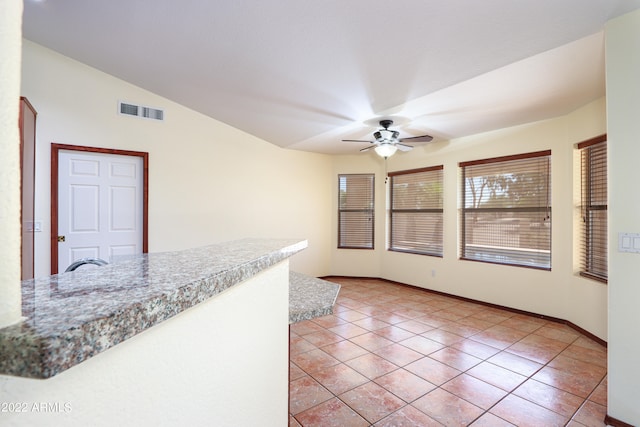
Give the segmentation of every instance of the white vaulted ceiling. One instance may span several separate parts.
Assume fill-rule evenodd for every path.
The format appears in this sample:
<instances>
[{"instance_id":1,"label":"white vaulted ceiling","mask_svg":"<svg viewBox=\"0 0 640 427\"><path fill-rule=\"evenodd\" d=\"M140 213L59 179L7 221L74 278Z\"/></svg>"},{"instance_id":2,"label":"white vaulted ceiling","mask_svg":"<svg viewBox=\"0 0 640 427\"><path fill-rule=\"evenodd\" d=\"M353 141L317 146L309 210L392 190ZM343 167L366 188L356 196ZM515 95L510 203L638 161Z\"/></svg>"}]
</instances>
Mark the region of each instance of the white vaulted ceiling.
<instances>
[{"instance_id":1,"label":"white vaulted ceiling","mask_svg":"<svg viewBox=\"0 0 640 427\"><path fill-rule=\"evenodd\" d=\"M603 26L609 19L640 7L640 0L241 0L108 0L25 0L24 37L277 145L289 148L334 154L358 151L358 145L343 143L341 139L368 139L379 117L395 117L402 136L432 134L438 139L448 139L565 114L605 94Z\"/></svg>"}]
</instances>

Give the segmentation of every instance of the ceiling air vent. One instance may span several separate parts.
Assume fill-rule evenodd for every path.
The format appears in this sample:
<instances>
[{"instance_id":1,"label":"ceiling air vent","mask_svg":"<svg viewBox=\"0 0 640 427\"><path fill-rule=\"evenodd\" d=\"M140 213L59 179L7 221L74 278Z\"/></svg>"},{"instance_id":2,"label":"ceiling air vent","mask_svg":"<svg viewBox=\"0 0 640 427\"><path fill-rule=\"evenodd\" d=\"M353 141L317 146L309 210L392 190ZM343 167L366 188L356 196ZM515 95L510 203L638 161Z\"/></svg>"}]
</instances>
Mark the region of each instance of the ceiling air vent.
<instances>
[{"instance_id":1,"label":"ceiling air vent","mask_svg":"<svg viewBox=\"0 0 640 427\"><path fill-rule=\"evenodd\" d=\"M159 109L143 106L123 102L119 102L119 113L121 114L162 121L164 120L164 111Z\"/></svg>"}]
</instances>

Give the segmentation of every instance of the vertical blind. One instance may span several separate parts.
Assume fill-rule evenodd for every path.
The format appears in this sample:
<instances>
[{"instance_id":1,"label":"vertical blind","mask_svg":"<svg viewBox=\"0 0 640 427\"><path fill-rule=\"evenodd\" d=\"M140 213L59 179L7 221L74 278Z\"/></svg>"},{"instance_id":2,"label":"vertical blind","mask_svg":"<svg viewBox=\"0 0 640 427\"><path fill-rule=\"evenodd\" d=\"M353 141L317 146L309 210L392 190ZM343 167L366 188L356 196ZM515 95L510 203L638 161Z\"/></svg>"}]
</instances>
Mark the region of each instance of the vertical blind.
<instances>
[{"instance_id":1,"label":"vertical blind","mask_svg":"<svg viewBox=\"0 0 640 427\"><path fill-rule=\"evenodd\" d=\"M551 150L539 152L465 162L460 163L461 181L461 242L460 251L462 259L545 269L551 269L551 179L550 162Z\"/></svg>"},{"instance_id":2,"label":"vertical blind","mask_svg":"<svg viewBox=\"0 0 640 427\"><path fill-rule=\"evenodd\" d=\"M443 255L443 165L427 168L389 173L391 179L390 196L391 201L390 218L390 250L438 256Z\"/></svg>"},{"instance_id":3,"label":"vertical blind","mask_svg":"<svg viewBox=\"0 0 640 427\"><path fill-rule=\"evenodd\" d=\"M581 274L606 282L608 277L607 244L608 240L607 221L608 198L607 193L607 151L606 134L588 141L578 144L581 158L581 214L583 223L581 245Z\"/></svg>"},{"instance_id":4,"label":"vertical blind","mask_svg":"<svg viewBox=\"0 0 640 427\"><path fill-rule=\"evenodd\" d=\"M339 177L338 244L338 248L369 249L374 249L374 174L346 174Z\"/></svg>"}]
</instances>

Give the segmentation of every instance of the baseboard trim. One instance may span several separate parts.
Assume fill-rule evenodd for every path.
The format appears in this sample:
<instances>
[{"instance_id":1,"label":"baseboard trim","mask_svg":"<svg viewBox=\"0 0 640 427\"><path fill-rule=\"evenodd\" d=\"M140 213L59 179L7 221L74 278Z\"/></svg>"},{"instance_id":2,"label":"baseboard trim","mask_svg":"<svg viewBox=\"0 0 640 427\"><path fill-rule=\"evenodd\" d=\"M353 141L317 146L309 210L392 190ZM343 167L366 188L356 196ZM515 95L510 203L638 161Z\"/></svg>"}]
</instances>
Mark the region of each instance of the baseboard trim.
<instances>
[{"instance_id":1,"label":"baseboard trim","mask_svg":"<svg viewBox=\"0 0 640 427\"><path fill-rule=\"evenodd\" d=\"M577 325L567 320L546 315L531 312L510 307L473 299L457 295L418 286L403 283L377 277L359 277L347 276L331 275L320 277L321 279L330 281L331 278L338 279L342 278L349 279L372 279L384 281L392 284L399 285L439 295L457 299L462 301L474 303L515 313L529 316L565 325L605 347L607 347L607 342ZM624 423L619 426L630 426Z\"/></svg>"},{"instance_id":2,"label":"baseboard trim","mask_svg":"<svg viewBox=\"0 0 640 427\"><path fill-rule=\"evenodd\" d=\"M633 425L619 420L607 414L604 421L606 425L609 425L615 427L634 427Z\"/></svg>"}]
</instances>

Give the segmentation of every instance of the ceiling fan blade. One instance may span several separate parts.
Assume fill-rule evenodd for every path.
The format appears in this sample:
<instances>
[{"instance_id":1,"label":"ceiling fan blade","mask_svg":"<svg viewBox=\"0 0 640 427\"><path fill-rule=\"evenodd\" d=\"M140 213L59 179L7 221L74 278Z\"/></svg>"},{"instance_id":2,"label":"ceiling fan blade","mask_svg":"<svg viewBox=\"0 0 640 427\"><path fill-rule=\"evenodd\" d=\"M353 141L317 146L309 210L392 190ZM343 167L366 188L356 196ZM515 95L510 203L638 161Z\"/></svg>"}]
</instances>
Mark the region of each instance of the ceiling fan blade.
<instances>
[{"instance_id":1,"label":"ceiling fan blade","mask_svg":"<svg viewBox=\"0 0 640 427\"><path fill-rule=\"evenodd\" d=\"M395 145L400 151L404 151L404 152L412 150L414 147L400 143L396 143Z\"/></svg>"},{"instance_id":2,"label":"ceiling fan blade","mask_svg":"<svg viewBox=\"0 0 640 427\"><path fill-rule=\"evenodd\" d=\"M429 135L421 135L423 136L408 137L399 139L400 142L410 142L408 143L416 142L414 143L421 142L429 142L433 140L433 137Z\"/></svg>"},{"instance_id":3,"label":"ceiling fan blade","mask_svg":"<svg viewBox=\"0 0 640 427\"><path fill-rule=\"evenodd\" d=\"M366 147L359 150L361 152L367 151L371 149L376 147L376 145L373 145Z\"/></svg>"},{"instance_id":4,"label":"ceiling fan blade","mask_svg":"<svg viewBox=\"0 0 640 427\"><path fill-rule=\"evenodd\" d=\"M364 140L358 140L346 139L341 140L344 142L359 142L374 143L374 141Z\"/></svg>"}]
</instances>

